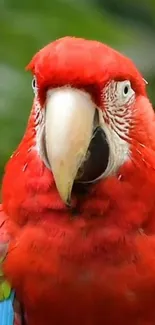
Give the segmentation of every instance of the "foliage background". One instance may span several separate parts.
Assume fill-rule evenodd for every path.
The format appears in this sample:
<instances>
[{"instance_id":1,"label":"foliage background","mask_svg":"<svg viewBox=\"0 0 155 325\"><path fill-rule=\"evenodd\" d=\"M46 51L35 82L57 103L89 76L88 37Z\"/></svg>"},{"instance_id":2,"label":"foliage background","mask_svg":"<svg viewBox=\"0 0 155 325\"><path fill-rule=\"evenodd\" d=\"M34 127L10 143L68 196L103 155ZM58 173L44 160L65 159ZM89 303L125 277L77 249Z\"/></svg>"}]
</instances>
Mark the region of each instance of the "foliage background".
<instances>
[{"instance_id":1,"label":"foliage background","mask_svg":"<svg viewBox=\"0 0 155 325\"><path fill-rule=\"evenodd\" d=\"M133 59L149 83L148 88L148 93L151 100L155 105L155 4L155 0L95 0L28 0L24 1L18 0L0 0L0 180L2 175L5 163L19 142L24 132L32 101L33 96L31 88L31 78L30 74L25 72L24 68L37 50L56 38L68 35L84 37L91 39L97 39L110 45L129 56Z\"/></svg>"}]
</instances>

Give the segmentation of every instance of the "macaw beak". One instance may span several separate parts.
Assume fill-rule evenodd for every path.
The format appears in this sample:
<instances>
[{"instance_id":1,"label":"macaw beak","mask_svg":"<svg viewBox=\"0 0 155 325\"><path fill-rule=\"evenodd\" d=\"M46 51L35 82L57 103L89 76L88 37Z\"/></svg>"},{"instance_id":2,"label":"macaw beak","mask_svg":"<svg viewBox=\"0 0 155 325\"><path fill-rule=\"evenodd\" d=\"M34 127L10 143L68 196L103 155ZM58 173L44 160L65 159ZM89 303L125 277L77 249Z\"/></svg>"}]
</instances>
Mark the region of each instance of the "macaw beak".
<instances>
[{"instance_id":1,"label":"macaw beak","mask_svg":"<svg viewBox=\"0 0 155 325\"><path fill-rule=\"evenodd\" d=\"M91 141L94 127L94 120L96 108L89 94L84 91L68 87L52 89L47 92L46 105L45 128L45 139L48 162L52 171L57 189L62 200L68 205L70 204L71 194L73 184L79 169L85 161L88 148Z\"/></svg>"}]
</instances>

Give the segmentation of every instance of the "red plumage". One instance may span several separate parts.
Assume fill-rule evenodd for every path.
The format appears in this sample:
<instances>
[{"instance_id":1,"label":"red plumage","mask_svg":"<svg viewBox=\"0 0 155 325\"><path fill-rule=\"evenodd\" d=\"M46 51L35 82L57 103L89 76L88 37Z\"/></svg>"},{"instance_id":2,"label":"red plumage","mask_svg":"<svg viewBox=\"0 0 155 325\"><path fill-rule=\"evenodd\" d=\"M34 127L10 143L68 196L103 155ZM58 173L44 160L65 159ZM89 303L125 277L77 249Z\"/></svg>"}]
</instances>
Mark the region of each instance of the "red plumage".
<instances>
[{"instance_id":1,"label":"red plumage","mask_svg":"<svg viewBox=\"0 0 155 325\"><path fill-rule=\"evenodd\" d=\"M36 122L33 107L25 135L21 143L7 165L2 187L3 209L12 226L8 232L12 233L9 251L4 267L5 274L15 289L18 297L24 306L26 312L28 325L57 325L63 323L69 325L104 325L151 325L155 324L154 302L155 294L155 224L154 220L155 206L154 192L155 188L155 166L154 113L146 95L144 80L131 61L110 48L97 42L71 38L64 38L50 44L39 52L34 57L28 67L36 75L38 84L40 101L44 103L46 90L50 87L62 86L68 84L74 87L83 88L90 92L95 102L104 108L101 102L101 92L105 84L110 80L124 80L129 79L136 93L136 102L133 114L134 125L130 134L132 140L130 144L131 159L120 168L117 175L109 177L92 186L84 193L77 191L73 193L72 209L68 209L61 200L57 191L51 171L42 162L35 148Z\"/></svg>"}]
</instances>

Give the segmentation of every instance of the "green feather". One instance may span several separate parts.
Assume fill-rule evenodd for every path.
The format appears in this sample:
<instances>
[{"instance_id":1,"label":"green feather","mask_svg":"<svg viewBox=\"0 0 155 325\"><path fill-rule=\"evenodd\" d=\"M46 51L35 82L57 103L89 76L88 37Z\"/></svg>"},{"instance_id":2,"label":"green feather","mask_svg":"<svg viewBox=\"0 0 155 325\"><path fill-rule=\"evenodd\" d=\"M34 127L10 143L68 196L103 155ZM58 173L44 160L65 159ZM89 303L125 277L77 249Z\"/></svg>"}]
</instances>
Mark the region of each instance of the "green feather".
<instances>
[{"instance_id":1,"label":"green feather","mask_svg":"<svg viewBox=\"0 0 155 325\"><path fill-rule=\"evenodd\" d=\"M6 251L4 255L0 257L0 301L2 301L9 298L11 291L11 287L7 280L5 280L2 267L3 266L3 262L5 258L6 254Z\"/></svg>"},{"instance_id":2,"label":"green feather","mask_svg":"<svg viewBox=\"0 0 155 325\"><path fill-rule=\"evenodd\" d=\"M2 282L0 286L0 301L7 299L8 299L11 293L11 287L7 281L6 280Z\"/></svg>"}]
</instances>

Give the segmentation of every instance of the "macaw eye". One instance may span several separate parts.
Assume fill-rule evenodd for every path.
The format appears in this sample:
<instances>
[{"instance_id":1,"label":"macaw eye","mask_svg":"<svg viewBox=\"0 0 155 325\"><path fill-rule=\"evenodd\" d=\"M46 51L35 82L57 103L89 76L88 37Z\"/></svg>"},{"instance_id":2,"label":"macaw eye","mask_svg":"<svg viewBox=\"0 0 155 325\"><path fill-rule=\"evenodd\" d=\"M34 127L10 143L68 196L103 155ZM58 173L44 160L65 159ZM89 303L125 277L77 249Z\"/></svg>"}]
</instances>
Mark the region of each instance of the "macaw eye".
<instances>
[{"instance_id":1,"label":"macaw eye","mask_svg":"<svg viewBox=\"0 0 155 325\"><path fill-rule=\"evenodd\" d=\"M131 86L131 84L129 80L124 81L118 82L117 83L117 94L120 104L124 104L130 100L130 98L134 96L135 93Z\"/></svg>"},{"instance_id":2,"label":"macaw eye","mask_svg":"<svg viewBox=\"0 0 155 325\"><path fill-rule=\"evenodd\" d=\"M124 98L129 97L134 93L133 89L132 89L130 81L123 81L122 83L121 81L122 87L122 95Z\"/></svg>"},{"instance_id":3,"label":"macaw eye","mask_svg":"<svg viewBox=\"0 0 155 325\"><path fill-rule=\"evenodd\" d=\"M129 85L125 85L123 91L124 96L126 96L128 94L130 87Z\"/></svg>"},{"instance_id":4,"label":"macaw eye","mask_svg":"<svg viewBox=\"0 0 155 325\"><path fill-rule=\"evenodd\" d=\"M32 88L35 94L36 94L37 88L37 86L36 77L33 77L32 82Z\"/></svg>"}]
</instances>

